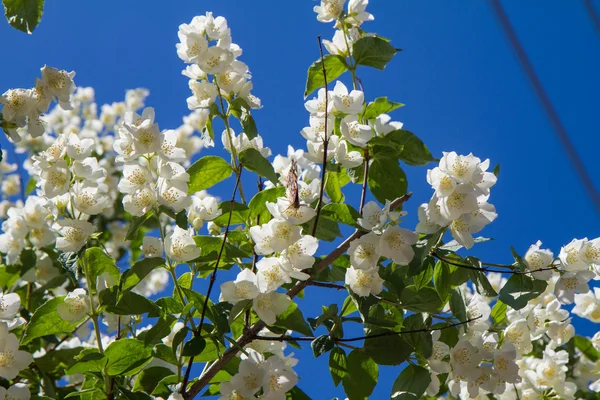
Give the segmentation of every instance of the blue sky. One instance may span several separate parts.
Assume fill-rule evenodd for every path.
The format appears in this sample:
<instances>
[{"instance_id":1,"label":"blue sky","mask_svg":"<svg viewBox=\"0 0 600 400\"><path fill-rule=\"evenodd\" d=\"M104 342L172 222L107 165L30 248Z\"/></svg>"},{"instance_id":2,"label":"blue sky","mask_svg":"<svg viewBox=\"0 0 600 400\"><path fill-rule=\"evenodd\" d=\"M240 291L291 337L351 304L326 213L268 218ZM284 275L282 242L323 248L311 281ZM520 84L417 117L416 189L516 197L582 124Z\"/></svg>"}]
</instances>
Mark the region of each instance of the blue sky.
<instances>
[{"instance_id":1,"label":"blue sky","mask_svg":"<svg viewBox=\"0 0 600 400\"><path fill-rule=\"evenodd\" d=\"M368 101L383 95L407 105L392 115L427 144L435 156L444 151L470 152L501 166L499 181L490 198L500 217L481 233L497 240L476 246L472 253L490 262L511 262L509 245L524 253L530 244L540 239L556 253L574 237L599 237L600 217L595 211L485 1L468 0L459 2L435 1L425 2L373 0L368 9L376 18L364 28L392 39L394 45L403 49L384 71L359 70ZM2 92L10 87L31 87L44 64L77 72L76 83L80 86L94 86L99 104L122 100L126 89L145 86L152 92L147 104L155 108L160 128L176 128L187 111L185 100L189 95L187 79L179 74L184 65L175 53L177 26L209 10L228 19L234 40L245 50L241 58L253 72L254 94L261 98L265 107L255 113L260 134L274 153L285 153L288 143L298 148L305 146L299 132L309 121L303 106L303 91L307 67L318 58L317 34L329 39L333 34L332 24L318 23L312 10L316 1L216 1L138 2L109 0L101 2L64 1L48 2L41 25L31 37L0 23L0 37L3 45ZM600 61L600 41L581 1L548 0L543 3L504 1L506 11L597 186L600 182L596 160L600 139L597 123ZM333 388L325 359L313 360L310 350L297 352L302 358L297 370L303 378L299 385L315 399L344 396L340 388ZM405 225L412 228L416 222L416 207L433 193L425 180L426 167L406 167L410 189L416 194L406 208L410 213ZM314 287L302 306L316 314L319 305L339 301L339 296ZM373 398L386 398L399 368L384 368ZM593 334L597 328L575 317L578 333ZM213 194L228 198L231 189L227 186ZM223 154L218 147L203 154ZM359 203L352 195L349 201Z\"/></svg>"}]
</instances>

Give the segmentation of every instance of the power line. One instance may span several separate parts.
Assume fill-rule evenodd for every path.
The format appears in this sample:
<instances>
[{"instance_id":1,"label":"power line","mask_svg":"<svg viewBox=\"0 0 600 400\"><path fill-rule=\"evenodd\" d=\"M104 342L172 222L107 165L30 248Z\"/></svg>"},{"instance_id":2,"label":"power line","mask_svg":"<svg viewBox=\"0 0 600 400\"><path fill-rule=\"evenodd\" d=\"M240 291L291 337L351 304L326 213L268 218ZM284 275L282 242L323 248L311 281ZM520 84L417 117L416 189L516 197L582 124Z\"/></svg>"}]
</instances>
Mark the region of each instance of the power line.
<instances>
[{"instance_id":1,"label":"power line","mask_svg":"<svg viewBox=\"0 0 600 400\"><path fill-rule=\"evenodd\" d=\"M589 16L593 23L597 33L600 38L600 18L597 13L593 3L592 0L582 0L583 3Z\"/></svg>"},{"instance_id":2,"label":"power line","mask_svg":"<svg viewBox=\"0 0 600 400\"><path fill-rule=\"evenodd\" d=\"M506 13L499 0L489 0L489 3L496 16L498 21L517 57L535 92L551 123L562 145L564 150L567 154L588 194L597 210L600 214L600 195L595 187L590 175L587 171L583 162L570 138L566 129L558 115L531 63L510 22Z\"/></svg>"}]
</instances>

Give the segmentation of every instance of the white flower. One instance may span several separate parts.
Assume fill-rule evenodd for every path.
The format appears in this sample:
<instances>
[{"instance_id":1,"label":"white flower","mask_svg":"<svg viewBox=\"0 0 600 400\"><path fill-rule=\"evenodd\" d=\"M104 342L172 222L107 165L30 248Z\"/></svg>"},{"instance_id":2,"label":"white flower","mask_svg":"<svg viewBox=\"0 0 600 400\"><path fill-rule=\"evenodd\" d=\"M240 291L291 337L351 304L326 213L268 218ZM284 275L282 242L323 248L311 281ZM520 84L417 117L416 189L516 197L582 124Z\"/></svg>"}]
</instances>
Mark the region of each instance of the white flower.
<instances>
[{"instance_id":1,"label":"white flower","mask_svg":"<svg viewBox=\"0 0 600 400\"><path fill-rule=\"evenodd\" d=\"M592 240L586 240L581 249L580 254L581 259L585 262L589 264L600 264L600 237Z\"/></svg>"},{"instance_id":2,"label":"white flower","mask_svg":"<svg viewBox=\"0 0 600 400\"><path fill-rule=\"evenodd\" d=\"M41 171L41 178L36 185L41 188L45 196L49 198L53 198L59 195L66 193L68 190L71 179L71 174L68 169L65 161L61 160Z\"/></svg>"},{"instance_id":3,"label":"white flower","mask_svg":"<svg viewBox=\"0 0 600 400\"><path fill-rule=\"evenodd\" d=\"M552 339L548 345L549 348L555 348L561 346L565 344L575 336L575 329L571 322L571 317L563 321L549 321L548 323L547 332L548 336Z\"/></svg>"},{"instance_id":4,"label":"white flower","mask_svg":"<svg viewBox=\"0 0 600 400\"><path fill-rule=\"evenodd\" d=\"M426 234L430 234L438 232L442 227L433 221L429 216L429 205L425 203L419 206L418 210L418 214L419 222L415 228L416 232Z\"/></svg>"},{"instance_id":5,"label":"white flower","mask_svg":"<svg viewBox=\"0 0 600 400\"><path fill-rule=\"evenodd\" d=\"M48 201L41 197L31 195L28 196L23 209L23 217L29 227L34 228L41 228L46 226L46 219L50 214L51 212L48 206Z\"/></svg>"},{"instance_id":6,"label":"white flower","mask_svg":"<svg viewBox=\"0 0 600 400\"><path fill-rule=\"evenodd\" d=\"M75 92L76 86L73 80L75 73L74 71L70 72L63 70L59 70L55 68L45 66L41 69L42 75L42 81L45 83L49 93L57 98L60 105L64 110L70 110L73 108L71 95Z\"/></svg>"},{"instance_id":7,"label":"white flower","mask_svg":"<svg viewBox=\"0 0 600 400\"><path fill-rule=\"evenodd\" d=\"M59 304L57 308L57 311L60 317L66 321L73 322L79 321L85 317L89 309L89 303L85 289L78 288L71 292L64 298L64 302Z\"/></svg>"},{"instance_id":8,"label":"white flower","mask_svg":"<svg viewBox=\"0 0 600 400\"><path fill-rule=\"evenodd\" d=\"M285 197L278 198L276 203L266 202L266 207L275 219L285 221L295 225L299 225L309 221L316 216L316 210L308 206L300 204L298 208L293 207L295 206Z\"/></svg>"},{"instance_id":9,"label":"white flower","mask_svg":"<svg viewBox=\"0 0 600 400\"><path fill-rule=\"evenodd\" d=\"M554 292L559 301L563 304L571 304L574 300L575 293L587 293L589 290L588 281L594 277L594 273L590 271L581 271L579 272L567 272L560 276L560 277L556 283Z\"/></svg>"},{"instance_id":10,"label":"white flower","mask_svg":"<svg viewBox=\"0 0 600 400\"><path fill-rule=\"evenodd\" d=\"M10 265L16 263L19 259L21 253L24 248L25 244L24 238L20 237L16 237L11 233L6 233L4 234L0 234L0 252L6 254L6 263Z\"/></svg>"},{"instance_id":11,"label":"white flower","mask_svg":"<svg viewBox=\"0 0 600 400\"><path fill-rule=\"evenodd\" d=\"M224 381L220 383L219 389L221 395L217 400L249 400L252 398L247 397L242 394L243 389L235 387L229 382Z\"/></svg>"},{"instance_id":12,"label":"white flower","mask_svg":"<svg viewBox=\"0 0 600 400\"><path fill-rule=\"evenodd\" d=\"M340 126L343 137L349 142L354 145L362 148L366 147L373 134L370 126L359 123L357 117L353 115L347 115L341 122Z\"/></svg>"},{"instance_id":13,"label":"white flower","mask_svg":"<svg viewBox=\"0 0 600 400\"><path fill-rule=\"evenodd\" d=\"M160 186L159 199L160 204L166 205L171 208L176 212L179 212L190 206L191 200L188 194L188 183L180 180L164 180Z\"/></svg>"},{"instance_id":14,"label":"white flower","mask_svg":"<svg viewBox=\"0 0 600 400\"><path fill-rule=\"evenodd\" d=\"M94 215L98 214L111 205L111 200L106 193L102 192L97 184L87 181L82 182L76 182L71 191L73 196L73 203L77 210L90 215Z\"/></svg>"},{"instance_id":15,"label":"white flower","mask_svg":"<svg viewBox=\"0 0 600 400\"><path fill-rule=\"evenodd\" d=\"M362 112L364 101L364 92L357 90L353 90L349 93L346 86L340 81L337 80L333 91L333 99L335 110L343 114L356 115Z\"/></svg>"},{"instance_id":16,"label":"white flower","mask_svg":"<svg viewBox=\"0 0 600 400\"><path fill-rule=\"evenodd\" d=\"M512 322L504 331L505 335L505 339L514 346L520 354L524 354L528 353L532 351L532 345L528 323L525 319L519 319Z\"/></svg>"},{"instance_id":17,"label":"white flower","mask_svg":"<svg viewBox=\"0 0 600 400\"><path fill-rule=\"evenodd\" d=\"M367 297L372 294L375 295L379 294L382 290L382 286L384 281L379 275L377 268L366 270L362 269L358 269L352 266L346 270L345 279L345 283L350 287L353 292L362 297Z\"/></svg>"},{"instance_id":18,"label":"white flower","mask_svg":"<svg viewBox=\"0 0 600 400\"><path fill-rule=\"evenodd\" d=\"M462 339L450 350L450 363L455 374L466 376L473 375L481 360L481 356L477 348L472 345L469 341Z\"/></svg>"},{"instance_id":19,"label":"white flower","mask_svg":"<svg viewBox=\"0 0 600 400\"><path fill-rule=\"evenodd\" d=\"M494 369L500 379L509 383L517 383L521 381L519 374L519 368L515 361L517 357L515 346L508 344L503 346L499 352L494 356Z\"/></svg>"},{"instance_id":20,"label":"white flower","mask_svg":"<svg viewBox=\"0 0 600 400\"><path fill-rule=\"evenodd\" d=\"M387 114L381 114L376 117L373 127L375 131L378 136L385 136L393 131L402 129L403 123L401 122L391 121L391 117Z\"/></svg>"},{"instance_id":21,"label":"white flower","mask_svg":"<svg viewBox=\"0 0 600 400\"><path fill-rule=\"evenodd\" d=\"M261 320L265 322L267 325L271 325L275 323L277 315L281 314L287 310L291 301L289 297L284 294L275 292L270 292L268 293L260 294L253 299L253 309Z\"/></svg>"},{"instance_id":22,"label":"white flower","mask_svg":"<svg viewBox=\"0 0 600 400\"><path fill-rule=\"evenodd\" d=\"M104 178L107 174L107 172L104 168L100 167L97 158L93 157L89 157L82 160L75 160L73 164L73 171L78 178L82 178L86 180L96 181Z\"/></svg>"},{"instance_id":23,"label":"white flower","mask_svg":"<svg viewBox=\"0 0 600 400\"><path fill-rule=\"evenodd\" d=\"M290 264L294 269L299 271L310 268L314 265L314 255L318 248L318 241L314 236L306 235L299 240L281 252L281 259Z\"/></svg>"},{"instance_id":24,"label":"white flower","mask_svg":"<svg viewBox=\"0 0 600 400\"><path fill-rule=\"evenodd\" d=\"M191 196L191 205L187 214L188 220L195 229L200 229L203 225L205 221L211 221L221 215L222 211L219 207L217 199L211 196L206 196L200 197L196 195Z\"/></svg>"},{"instance_id":25,"label":"white flower","mask_svg":"<svg viewBox=\"0 0 600 400\"><path fill-rule=\"evenodd\" d=\"M193 238L193 229L185 230L175 225L174 231L167 236L165 240L165 250L168 257L175 261L186 262L196 259L200 256L200 248L198 248Z\"/></svg>"},{"instance_id":26,"label":"white flower","mask_svg":"<svg viewBox=\"0 0 600 400\"><path fill-rule=\"evenodd\" d=\"M435 168L427 171L427 181L432 187L435 191L438 197L446 197L452 194L458 184L458 181L448 174L440 169L439 167L435 167Z\"/></svg>"},{"instance_id":27,"label":"white flower","mask_svg":"<svg viewBox=\"0 0 600 400\"><path fill-rule=\"evenodd\" d=\"M352 53L352 47L355 42L360 38L360 34L356 28L349 28L347 37L343 30L336 30L331 41L327 40L322 40L323 44L329 53L346 57Z\"/></svg>"},{"instance_id":28,"label":"white flower","mask_svg":"<svg viewBox=\"0 0 600 400\"><path fill-rule=\"evenodd\" d=\"M130 194L127 194L123 199L123 205L125 210L135 216L141 216L155 206L157 201L155 192L151 187L146 186L141 188Z\"/></svg>"},{"instance_id":29,"label":"white flower","mask_svg":"<svg viewBox=\"0 0 600 400\"><path fill-rule=\"evenodd\" d=\"M183 24L179 26L178 36L180 41L181 42L176 44L177 52L178 56L186 63L197 63L206 52L208 48L208 42L205 37L203 27L193 23L191 24Z\"/></svg>"},{"instance_id":30,"label":"white flower","mask_svg":"<svg viewBox=\"0 0 600 400\"><path fill-rule=\"evenodd\" d=\"M331 22L338 18L343 11L345 0L321 0L320 6L316 6L312 9L317 13L317 20L321 22Z\"/></svg>"},{"instance_id":31,"label":"white flower","mask_svg":"<svg viewBox=\"0 0 600 400\"><path fill-rule=\"evenodd\" d=\"M2 115L4 120L13 122L21 118L24 125L24 118L31 110L35 103L32 95L32 91L27 89L10 89L1 96L0 97L0 104L3 104ZM15 140L16 142L20 141L20 137L17 136L19 140Z\"/></svg>"},{"instance_id":32,"label":"white flower","mask_svg":"<svg viewBox=\"0 0 600 400\"><path fill-rule=\"evenodd\" d=\"M481 162L479 158L475 157L471 154L465 156L459 155L455 152L443 152L443 156L439 164L440 170L448 174L460 183L473 184L479 183L482 178L482 172L479 166Z\"/></svg>"},{"instance_id":33,"label":"white flower","mask_svg":"<svg viewBox=\"0 0 600 400\"><path fill-rule=\"evenodd\" d=\"M357 151L348 151L348 143L344 140L340 140L335 152L336 159L339 164L346 168L352 168L357 167L363 163L363 157L361 153Z\"/></svg>"},{"instance_id":34,"label":"white flower","mask_svg":"<svg viewBox=\"0 0 600 400\"><path fill-rule=\"evenodd\" d=\"M231 385L241 391L246 396L252 397L261 388L265 373L265 368L263 367L264 359L254 351L249 351L250 357L241 361L238 369L238 373L233 376L230 381Z\"/></svg>"},{"instance_id":35,"label":"white flower","mask_svg":"<svg viewBox=\"0 0 600 400\"><path fill-rule=\"evenodd\" d=\"M438 197L437 204L439 207L439 211L442 217L448 220L454 220L463 214L472 212L478 209L477 195L472 186L465 184L461 184L456 187L453 193L446 197Z\"/></svg>"},{"instance_id":36,"label":"white flower","mask_svg":"<svg viewBox=\"0 0 600 400\"><path fill-rule=\"evenodd\" d=\"M64 219L57 221L58 231L61 236L56 239L56 248L65 252L77 252L84 246L89 236L97 230L94 225L86 221L69 219Z\"/></svg>"},{"instance_id":37,"label":"white flower","mask_svg":"<svg viewBox=\"0 0 600 400\"><path fill-rule=\"evenodd\" d=\"M142 249L144 256L149 258L154 257L162 257L163 253L163 245L161 239L156 237L148 236L144 236L142 243Z\"/></svg>"},{"instance_id":38,"label":"white flower","mask_svg":"<svg viewBox=\"0 0 600 400\"><path fill-rule=\"evenodd\" d=\"M199 67L207 74L216 74L224 72L228 68L229 68L234 57L233 53L229 50L223 49L217 46L212 46L214 47L209 47L207 51L203 54L198 63Z\"/></svg>"},{"instance_id":39,"label":"white flower","mask_svg":"<svg viewBox=\"0 0 600 400\"><path fill-rule=\"evenodd\" d=\"M21 304L19 295L15 293L9 293L3 294L0 289L0 323L6 323L9 331L27 322L21 317L17 315L19 311Z\"/></svg>"},{"instance_id":40,"label":"white flower","mask_svg":"<svg viewBox=\"0 0 600 400\"><path fill-rule=\"evenodd\" d=\"M146 185L152 183L152 177L150 172L147 168L136 163L126 163L123 167L122 177L118 184L118 188L121 193L126 193L130 194L142 188Z\"/></svg>"},{"instance_id":41,"label":"white flower","mask_svg":"<svg viewBox=\"0 0 600 400\"><path fill-rule=\"evenodd\" d=\"M90 156L95 144L93 139L89 138L80 139L77 134L69 134L68 137L66 147L66 152L69 157L74 160L82 160Z\"/></svg>"},{"instance_id":42,"label":"white flower","mask_svg":"<svg viewBox=\"0 0 600 400\"><path fill-rule=\"evenodd\" d=\"M562 247L559 256L561 263L560 268L566 271L583 271L589 269L589 265L581 258L581 251L586 241L585 239L573 239L570 243Z\"/></svg>"},{"instance_id":43,"label":"white flower","mask_svg":"<svg viewBox=\"0 0 600 400\"><path fill-rule=\"evenodd\" d=\"M374 20L374 16L366 11L366 7L370 0L350 0L348 6L348 15L344 21L353 25L357 26L361 25L364 21L370 21Z\"/></svg>"},{"instance_id":44,"label":"white flower","mask_svg":"<svg viewBox=\"0 0 600 400\"><path fill-rule=\"evenodd\" d=\"M170 161L177 162L184 162L188 161L186 150L178 146L179 144L180 137L178 132L174 130L168 130L163 132L163 141L159 155L163 159Z\"/></svg>"},{"instance_id":45,"label":"white flower","mask_svg":"<svg viewBox=\"0 0 600 400\"><path fill-rule=\"evenodd\" d=\"M143 279L136 285L133 291L145 297L149 297L162 292L166 287L170 280L170 276L166 269L162 268L158 268L153 270Z\"/></svg>"},{"instance_id":46,"label":"white flower","mask_svg":"<svg viewBox=\"0 0 600 400\"><path fill-rule=\"evenodd\" d=\"M261 366L264 372L262 384L265 396L264 398L268 397L274 400L282 396L296 385L298 378L291 368L286 365L282 359L276 356L270 356ZM277 393L277 397L272 396Z\"/></svg>"},{"instance_id":47,"label":"white flower","mask_svg":"<svg viewBox=\"0 0 600 400\"><path fill-rule=\"evenodd\" d=\"M31 396L30 392L26 384L22 383L16 383L7 389L3 388L5 387L0 387L0 399L5 400L30 400Z\"/></svg>"},{"instance_id":48,"label":"white flower","mask_svg":"<svg viewBox=\"0 0 600 400\"><path fill-rule=\"evenodd\" d=\"M199 108L207 108L214 103L217 93L216 86L212 83L205 81L199 82L195 80L189 80L189 86L194 96L187 98L188 109L193 110Z\"/></svg>"},{"instance_id":49,"label":"white flower","mask_svg":"<svg viewBox=\"0 0 600 400\"><path fill-rule=\"evenodd\" d=\"M363 228L367 230L374 230L379 231L383 227L387 220L386 210L380 208L378 204L374 201L370 201L364 205L362 217L357 219L357 223Z\"/></svg>"},{"instance_id":50,"label":"white flower","mask_svg":"<svg viewBox=\"0 0 600 400\"><path fill-rule=\"evenodd\" d=\"M414 251L411 246L417 242L418 237L416 233L399 227L400 226L389 226L383 233L380 240L380 250L381 256L391 259L397 264L402 265L408 265L414 256Z\"/></svg>"},{"instance_id":51,"label":"white flower","mask_svg":"<svg viewBox=\"0 0 600 400\"><path fill-rule=\"evenodd\" d=\"M281 221L273 219L269 223L258 226L254 226L250 228L250 235L255 245L256 254L267 255L277 252L281 252L297 241L301 238L301 228L286 221Z\"/></svg>"},{"instance_id":52,"label":"white flower","mask_svg":"<svg viewBox=\"0 0 600 400\"><path fill-rule=\"evenodd\" d=\"M552 265L554 258L553 252L548 249L541 249L542 241L537 241L536 243L530 246L523 259L527 266L529 271L536 271L536 270L549 268ZM539 271L532 274L536 279L544 280L547 281L551 277L553 270L547 270L545 271Z\"/></svg>"},{"instance_id":53,"label":"white flower","mask_svg":"<svg viewBox=\"0 0 600 400\"><path fill-rule=\"evenodd\" d=\"M8 332L8 326L4 323L0 322L0 376L8 380L12 380L18 375L20 371L24 369L33 362L33 358L29 352L18 350L19 345L19 341L15 335Z\"/></svg>"},{"instance_id":54,"label":"white flower","mask_svg":"<svg viewBox=\"0 0 600 400\"><path fill-rule=\"evenodd\" d=\"M376 267L380 257L380 237L373 233L369 233L351 242L347 253L350 255L350 263L355 268L364 270L368 270Z\"/></svg>"},{"instance_id":55,"label":"white flower","mask_svg":"<svg viewBox=\"0 0 600 400\"><path fill-rule=\"evenodd\" d=\"M258 288L263 293L271 292L276 290L285 283L291 283L291 279L288 273L283 267L278 257L264 257L256 263Z\"/></svg>"},{"instance_id":56,"label":"white flower","mask_svg":"<svg viewBox=\"0 0 600 400\"><path fill-rule=\"evenodd\" d=\"M222 284L221 287L220 301L226 301L234 304L242 300L250 300L256 298L260 293L258 287L257 278L254 272L249 269L243 269L238 275L235 281L229 281Z\"/></svg>"},{"instance_id":57,"label":"white flower","mask_svg":"<svg viewBox=\"0 0 600 400\"><path fill-rule=\"evenodd\" d=\"M450 348L446 343L439 341L441 334L441 330L431 332L433 344L432 349L432 355L427 360L429 366L432 371L438 374L446 373L450 372L451 368L450 364L444 359L450 354Z\"/></svg>"},{"instance_id":58,"label":"white flower","mask_svg":"<svg viewBox=\"0 0 600 400\"><path fill-rule=\"evenodd\" d=\"M583 294L575 294L575 307L572 309L572 313L581 317L588 319L593 322L598 323L600 322L600 288L595 287L594 290Z\"/></svg>"},{"instance_id":59,"label":"white flower","mask_svg":"<svg viewBox=\"0 0 600 400\"><path fill-rule=\"evenodd\" d=\"M333 99L333 92L329 91L327 97L327 109L325 103L326 98L325 93L326 93L325 88L320 88L317 93L317 97L312 99L305 102L305 107L308 112L313 116L320 117L324 117L327 110L327 114L329 114L333 111L334 102Z\"/></svg>"}]
</instances>

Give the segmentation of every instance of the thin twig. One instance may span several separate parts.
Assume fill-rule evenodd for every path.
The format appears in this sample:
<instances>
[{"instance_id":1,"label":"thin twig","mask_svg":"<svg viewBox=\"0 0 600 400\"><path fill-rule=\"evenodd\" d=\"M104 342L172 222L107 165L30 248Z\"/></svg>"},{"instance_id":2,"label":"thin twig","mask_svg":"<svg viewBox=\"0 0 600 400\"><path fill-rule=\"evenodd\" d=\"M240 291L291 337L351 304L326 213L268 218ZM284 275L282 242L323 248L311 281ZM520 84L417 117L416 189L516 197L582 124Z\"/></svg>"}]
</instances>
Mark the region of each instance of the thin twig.
<instances>
[{"instance_id":1,"label":"thin twig","mask_svg":"<svg viewBox=\"0 0 600 400\"><path fill-rule=\"evenodd\" d=\"M519 275L525 275L543 271L555 270L558 268L554 267L542 268L534 270L528 271L502 270L493 269L489 268L481 268L470 265L465 264L454 261L447 258L434 251L431 254L431 255L447 263L461 268L478 271L485 272L491 272L508 274ZM484 265L490 265L489 263Z\"/></svg>"},{"instance_id":2,"label":"thin twig","mask_svg":"<svg viewBox=\"0 0 600 400\"><path fill-rule=\"evenodd\" d=\"M231 204L229 212L228 220L221 245L213 271L211 275L207 292L201 314L200 322L197 328L193 331L193 335L197 338L201 333L211 292L215 282L218 268L222 257L231 223L236 194L240 183L242 171L242 163L239 163L237 177L231 200ZM189 360L181 390L183 394L185 394L194 359L192 355Z\"/></svg>"},{"instance_id":3,"label":"thin twig","mask_svg":"<svg viewBox=\"0 0 600 400\"><path fill-rule=\"evenodd\" d=\"M227 349L199 378L183 396L185 400L193 399L213 378L219 371L223 369L238 352L238 347L234 346ZM351 235L327 256L317 263L316 268L318 274L325 269L334 261L347 251L351 242L367 233L356 229L355 232ZM254 338L266 325L263 321L259 321L246 330L237 341L239 347L243 347L252 342ZM293 298L313 281L310 278L305 281L299 281L286 293L288 297ZM413 193L409 193L393 201L390 205L390 210L392 211L399 207L411 197Z\"/></svg>"},{"instance_id":4,"label":"thin twig","mask_svg":"<svg viewBox=\"0 0 600 400\"><path fill-rule=\"evenodd\" d=\"M247 330L250 324L250 309L245 310L244 327L244 331ZM253 249L253 255L252 272L256 272L256 266L259 257ZM261 178L259 175L257 184L258 192L261 192L263 189L263 183ZM260 225L260 215L258 215L256 219L256 226Z\"/></svg>"},{"instance_id":5,"label":"thin twig","mask_svg":"<svg viewBox=\"0 0 600 400\"><path fill-rule=\"evenodd\" d=\"M328 84L326 74L321 36L319 34L318 39L323 75L325 91L325 107L324 124L323 145L323 149L322 172L321 177L319 197L317 205L316 214L312 231L312 236L315 236L318 222L322 207L323 198L325 186L325 180L327 160L328 142L328 93Z\"/></svg>"},{"instance_id":6,"label":"thin twig","mask_svg":"<svg viewBox=\"0 0 600 400\"><path fill-rule=\"evenodd\" d=\"M322 287L327 288L331 288L339 290L345 290L346 288L345 286L336 284L334 283L323 282L319 282L313 281L311 280L308 285L311 286Z\"/></svg>"},{"instance_id":7,"label":"thin twig","mask_svg":"<svg viewBox=\"0 0 600 400\"><path fill-rule=\"evenodd\" d=\"M369 162L369 149L367 146L364 151L364 172L362 188L361 196L360 211L359 211L362 217L363 213L363 209L365 204L366 199L367 185L368 180Z\"/></svg>"},{"instance_id":8,"label":"thin twig","mask_svg":"<svg viewBox=\"0 0 600 400\"><path fill-rule=\"evenodd\" d=\"M388 331L376 334L362 336L349 338L339 338L331 337L332 341L336 343L341 342L350 342L388 336L392 336L406 334L439 331L458 326L467 324L483 317L480 314L479 316L462 321L435 328L426 328L402 331ZM290 336L261 336L257 335L254 339L258 340L279 341L312 341L317 338L313 336L294 337Z\"/></svg>"}]
</instances>

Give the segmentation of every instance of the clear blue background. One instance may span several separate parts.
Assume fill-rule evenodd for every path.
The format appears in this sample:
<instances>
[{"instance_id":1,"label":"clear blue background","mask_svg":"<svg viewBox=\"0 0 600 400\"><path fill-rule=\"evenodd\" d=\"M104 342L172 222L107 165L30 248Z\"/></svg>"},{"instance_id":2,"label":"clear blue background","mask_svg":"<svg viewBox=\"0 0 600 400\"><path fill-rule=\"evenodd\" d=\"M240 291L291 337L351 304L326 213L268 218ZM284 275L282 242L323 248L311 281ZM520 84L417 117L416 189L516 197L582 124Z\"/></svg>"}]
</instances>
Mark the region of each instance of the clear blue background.
<instances>
[{"instance_id":1,"label":"clear blue background","mask_svg":"<svg viewBox=\"0 0 600 400\"><path fill-rule=\"evenodd\" d=\"M492 192L491 202L496 205L500 217L481 234L497 240L476 246L474 253L491 262L511 262L510 245L522 253L538 239L556 252L574 237L600 237L600 220L578 179L485 1L374 1L367 8L376 18L363 28L390 38L395 46L403 49L384 71L360 70L368 100L384 95L407 105L392 115L424 140L436 157L443 151L471 152L502 166L498 183ZM158 122L163 129L177 127L188 112L185 101L189 94L187 79L179 73L185 66L175 53L178 26L207 11L227 17L235 41L245 50L241 58L253 71L254 93L263 100L264 108L254 113L261 134L274 153L285 153L288 143L300 148L306 147L298 131L308 123L308 114L304 109L303 91L307 66L318 58L317 34L329 39L333 34L332 24L318 23L312 10L316 1L115 1L90 2L65 0L48 1L41 24L31 37L0 23L2 91L14 87L31 87L44 64L77 72L76 85L95 87L98 104L122 100L126 89L145 86L152 92L147 104L156 108ZM554 0L525 2L504 0L507 13L597 186L600 182L597 160L600 138L598 124L600 81L600 41L581 1ZM301 377L299 386L315 399L344 396L341 387L333 388L325 359L314 360L309 350L295 352L302 359L296 370ZM405 223L412 229L416 223L416 207L430 198L431 190L425 182L426 168L406 167L410 188L415 194L406 209L411 213ZM310 288L302 305L306 316L316 316L320 305L338 301L340 296L321 288ZM384 367L373 399L387 398L399 368ZM579 333L592 335L597 327L576 317L574 321ZM228 199L232 181L212 193ZM251 178L245 186L248 193L255 187ZM222 153L219 145L205 153ZM351 204L358 205L358 196L349 196Z\"/></svg>"}]
</instances>

